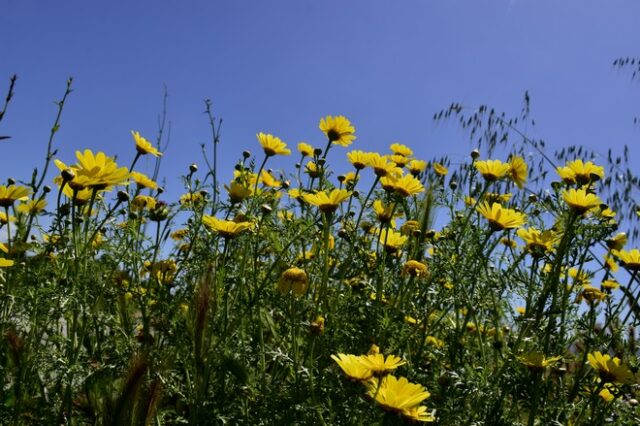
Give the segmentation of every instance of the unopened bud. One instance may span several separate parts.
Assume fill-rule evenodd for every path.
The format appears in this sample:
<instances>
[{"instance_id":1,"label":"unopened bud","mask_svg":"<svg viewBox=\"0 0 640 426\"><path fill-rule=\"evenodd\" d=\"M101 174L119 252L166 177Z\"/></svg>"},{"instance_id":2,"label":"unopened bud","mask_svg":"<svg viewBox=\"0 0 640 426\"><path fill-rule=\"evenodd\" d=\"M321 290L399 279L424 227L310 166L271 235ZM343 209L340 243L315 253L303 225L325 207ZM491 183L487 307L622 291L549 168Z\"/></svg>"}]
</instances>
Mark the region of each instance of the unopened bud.
<instances>
[{"instance_id":1,"label":"unopened bud","mask_svg":"<svg viewBox=\"0 0 640 426\"><path fill-rule=\"evenodd\" d=\"M320 148L315 148L313 152L314 154L314 156L320 156L322 153L322 149Z\"/></svg>"},{"instance_id":2,"label":"unopened bud","mask_svg":"<svg viewBox=\"0 0 640 426\"><path fill-rule=\"evenodd\" d=\"M192 174L198 171L198 167L196 163L192 163L189 167L189 169Z\"/></svg>"},{"instance_id":3,"label":"unopened bud","mask_svg":"<svg viewBox=\"0 0 640 426\"><path fill-rule=\"evenodd\" d=\"M75 174L72 169L68 168L61 172L61 176L62 176L64 182L67 182L72 180L75 178Z\"/></svg>"},{"instance_id":4,"label":"unopened bud","mask_svg":"<svg viewBox=\"0 0 640 426\"><path fill-rule=\"evenodd\" d=\"M46 184L43 188L43 191L45 194L51 192L51 187L47 185Z\"/></svg>"},{"instance_id":5,"label":"unopened bud","mask_svg":"<svg viewBox=\"0 0 640 426\"><path fill-rule=\"evenodd\" d=\"M458 186L457 182L453 181L452 180L449 184L450 189L455 190L456 190Z\"/></svg>"},{"instance_id":6,"label":"unopened bud","mask_svg":"<svg viewBox=\"0 0 640 426\"><path fill-rule=\"evenodd\" d=\"M262 204L260 207L261 210L264 215L270 214L273 210L271 206L267 204Z\"/></svg>"},{"instance_id":7,"label":"unopened bud","mask_svg":"<svg viewBox=\"0 0 640 426\"><path fill-rule=\"evenodd\" d=\"M251 157L251 152L247 150L244 150L242 154L245 159L246 159L250 157Z\"/></svg>"},{"instance_id":8,"label":"unopened bud","mask_svg":"<svg viewBox=\"0 0 640 426\"><path fill-rule=\"evenodd\" d=\"M479 158L480 157L480 153L478 149L473 149L470 154L470 155L473 161Z\"/></svg>"},{"instance_id":9,"label":"unopened bud","mask_svg":"<svg viewBox=\"0 0 640 426\"><path fill-rule=\"evenodd\" d=\"M124 202L122 203L129 201L130 197L128 193L124 191L120 190L119 192L118 190L117 197L119 202Z\"/></svg>"},{"instance_id":10,"label":"unopened bud","mask_svg":"<svg viewBox=\"0 0 640 426\"><path fill-rule=\"evenodd\" d=\"M7 181L8 185L15 185L16 182L15 179L11 178L8 178Z\"/></svg>"}]
</instances>

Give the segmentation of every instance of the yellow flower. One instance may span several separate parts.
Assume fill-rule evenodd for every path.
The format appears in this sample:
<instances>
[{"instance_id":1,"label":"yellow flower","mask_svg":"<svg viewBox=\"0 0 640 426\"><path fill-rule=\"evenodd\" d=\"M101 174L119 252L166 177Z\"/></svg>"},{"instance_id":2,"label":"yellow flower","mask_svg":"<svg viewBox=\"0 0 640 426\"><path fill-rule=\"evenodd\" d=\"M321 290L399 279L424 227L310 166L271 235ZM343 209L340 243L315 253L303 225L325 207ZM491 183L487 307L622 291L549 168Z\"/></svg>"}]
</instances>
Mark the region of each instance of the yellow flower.
<instances>
[{"instance_id":1,"label":"yellow flower","mask_svg":"<svg viewBox=\"0 0 640 426\"><path fill-rule=\"evenodd\" d=\"M490 206L485 202L477 207L477 211L487 219L492 230L496 231L516 228L526 223L526 215L511 209L503 208L499 203L494 203Z\"/></svg>"},{"instance_id":2,"label":"yellow flower","mask_svg":"<svg viewBox=\"0 0 640 426\"><path fill-rule=\"evenodd\" d=\"M568 270L568 276L574 280L574 284L582 286L586 286L590 284L590 276L588 272L583 270L580 270L574 267L573 267Z\"/></svg>"},{"instance_id":3,"label":"yellow flower","mask_svg":"<svg viewBox=\"0 0 640 426\"><path fill-rule=\"evenodd\" d=\"M156 149L148 140L143 137L136 131L131 131L133 137L136 145L136 151L141 155L150 154L156 157L164 155Z\"/></svg>"},{"instance_id":4,"label":"yellow flower","mask_svg":"<svg viewBox=\"0 0 640 426\"><path fill-rule=\"evenodd\" d=\"M344 180L343 182L345 186L350 186L348 185L355 184L359 179L359 177L353 172L349 172L344 175Z\"/></svg>"},{"instance_id":5,"label":"yellow flower","mask_svg":"<svg viewBox=\"0 0 640 426\"><path fill-rule=\"evenodd\" d=\"M379 241L384 247L387 252L391 254L396 253L400 248L406 241L409 238L391 229L384 229L380 234Z\"/></svg>"},{"instance_id":6,"label":"yellow flower","mask_svg":"<svg viewBox=\"0 0 640 426\"><path fill-rule=\"evenodd\" d=\"M375 200L372 206L378 220L382 223L389 223L393 218L392 214L395 209L395 203L390 204L386 205L380 200Z\"/></svg>"},{"instance_id":7,"label":"yellow flower","mask_svg":"<svg viewBox=\"0 0 640 426\"><path fill-rule=\"evenodd\" d=\"M202 192L189 192L180 196L179 203L182 205L192 205L200 203L204 200L204 196Z\"/></svg>"},{"instance_id":8,"label":"yellow flower","mask_svg":"<svg viewBox=\"0 0 640 426\"><path fill-rule=\"evenodd\" d=\"M407 363L401 358L394 355L388 355L385 360L384 354L377 353L359 356L359 362L367 368L372 371L374 375L381 375L392 371Z\"/></svg>"},{"instance_id":9,"label":"yellow flower","mask_svg":"<svg viewBox=\"0 0 640 426\"><path fill-rule=\"evenodd\" d=\"M484 201L491 204L494 203L505 203L509 201L512 197L512 193L502 194L490 192L486 192L482 197L482 201Z\"/></svg>"},{"instance_id":10,"label":"yellow flower","mask_svg":"<svg viewBox=\"0 0 640 426\"><path fill-rule=\"evenodd\" d=\"M435 418L432 412L429 412L425 406L417 406L406 409L401 412L402 416L413 422L435 422Z\"/></svg>"},{"instance_id":11,"label":"yellow flower","mask_svg":"<svg viewBox=\"0 0 640 426\"><path fill-rule=\"evenodd\" d=\"M584 189L576 189L572 188L563 192L563 198L568 205L579 214L583 214L589 210L600 205L601 201L597 195L588 192Z\"/></svg>"},{"instance_id":12,"label":"yellow flower","mask_svg":"<svg viewBox=\"0 0 640 426\"><path fill-rule=\"evenodd\" d=\"M351 125L350 121L343 116L327 116L321 120L319 126L320 130L324 132L324 133L331 143L332 143L346 147L350 145L356 137L354 134L356 129Z\"/></svg>"},{"instance_id":13,"label":"yellow flower","mask_svg":"<svg viewBox=\"0 0 640 426\"><path fill-rule=\"evenodd\" d=\"M595 370L602 381L608 383L634 383L634 376L630 369L622 364L620 359L616 357L611 358L611 356L607 354L603 354L598 351L593 353L588 353L588 361L590 366Z\"/></svg>"},{"instance_id":14,"label":"yellow flower","mask_svg":"<svg viewBox=\"0 0 640 426\"><path fill-rule=\"evenodd\" d=\"M544 370L551 365L555 364L559 360L563 357L557 356L546 358L545 354L538 352L531 352L517 357L520 362L527 367L530 371L535 372L539 372Z\"/></svg>"},{"instance_id":15,"label":"yellow flower","mask_svg":"<svg viewBox=\"0 0 640 426\"><path fill-rule=\"evenodd\" d=\"M347 153L347 158L350 163L358 170L362 170L368 165L369 161L370 153L359 150L354 150Z\"/></svg>"},{"instance_id":16,"label":"yellow flower","mask_svg":"<svg viewBox=\"0 0 640 426\"><path fill-rule=\"evenodd\" d=\"M532 228L526 229L522 228L517 230L517 235L525 241L527 251L534 256L540 256L547 252L552 252L557 241L556 235L551 230L542 231Z\"/></svg>"},{"instance_id":17,"label":"yellow flower","mask_svg":"<svg viewBox=\"0 0 640 426\"><path fill-rule=\"evenodd\" d=\"M408 147L402 144L398 143L394 143L390 145L390 150L394 153L392 154L399 155L405 157L410 157L413 155L413 151Z\"/></svg>"},{"instance_id":18,"label":"yellow flower","mask_svg":"<svg viewBox=\"0 0 640 426\"><path fill-rule=\"evenodd\" d=\"M308 280L306 272L302 269L293 267L284 271L281 276L278 285L278 289L281 293L286 294L292 293L296 296L301 296L305 294L308 286Z\"/></svg>"},{"instance_id":19,"label":"yellow flower","mask_svg":"<svg viewBox=\"0 0 640 426\"><path fill-rule=\"evenodd\" d=\"M423 172L426 168L428 164L424 161L420 160L414 160L416 159L412 160L408 163L407 168L412 175L416 176Z\"/></svg>"},{"instance_id":20,"label":"yellow flower","mask_svg":"<svg viewBox=\"0 0 640 426\"><path fill-rule=\"evenodd\" d=\"M134 211L139 211L145 209L152 210L156 207L157 201L156 199L150 196L146 195L136 195L131 202L131 209Z\"/></svg>"},{"instance_id":21,"label":"yellow flower","mask_svg":"<svg viewBox=\"0 0 640 426\"><path fill-rule=\"evenodd\" d=\"M41 212L45 209L47 205L47 201L44 199L39 199L37 200L30 200L26 202L19 205L17 209L20 213L27 214L37 214ZM0 223L2 222L2 218L0 216Z\"/></svg>"},{"instance_id":22,"label":"yellow flower","mask_svg":"<svg viewBox=\"0 0 640 426\"><path fill-rule=\"evenodd\" d=\"M391 174L397 173L399 169L397 167L394 163L390 162L386 156L382 156L377 153L370 153L369 156L367 165L373 169L376 176L380 177L384 177Z\"/></svg>"},{"instance_id":23,"label":"yellow flower","mask_svg":"<svg viewBox=\"0 0 640 426\"><path fill-rule=\"evenodd\" d=\"M281 186L281 182L275 179L272 174L265 170L263 170L261 174L261 181L265 186L272 187L276 187L276 188Z\"/></svg>"},{"instance_id":24,"label":"yellow flower","mask_svg":"<svg viewBox=\"0 0 640 426\"><path fill-rule=\"evenodd\" d=\"M389 157L392 162L398 167L404 167L410 160L410 159L404 156L398 154L394 154Z\"/></svg>"},{"instance_id":25,"label":"yellow flower","mask_svg":"<svg viewBox=\"0 0 640 426\"><path fill-rule=\"evenodd\" d=\"M626 233L622 232L617 234L610 239L607 240L606 243L609 249L612 250L621 250L626 244L628 240Z\"/></svg>"},{"instance_id":26,"label":"yellow flower","mask_svg":"<svg viewBox=\"0 0 640 426\"><path fill-rule=\"evenodd\" d=\"M437 162L432 165L435 172L437 174L440 176L446 176L448 173L448 168L443 165L444 164L438 163Z\"/></svg>"},{"instance_id":27,"label":"yellow flower","mask_svg":"<svg viewBox=\"0 0 640 426\"><path fill-rule=\"evenodd\" d=\"M8 186L0 185L0 207L11 207L15 201L23 201L27 200L30 190L27 188L22 186L10 185Z\"/></svg>"},{"instance_id":28,"label":"yellow flower","mask_svg":"<svg viewBox=\"0 0 640 426\"><path fill-rule=\"evenodd\" d=\"M261 132L256 135L267 157L278 155L290 155L291 151L287 148L285 143L281 139L270 134L266 134Z\"/></svg>"},{"instance_id":29,"label":"yellow flower","mask_svg":"<svg viewBox=\"0 0 640 426\"><path fill-rule=\"evenodd\" d=\"M619 288L620 284L614 280L603 280L601 284L601 288L610 291Z\"/></svg>"},{"instance_id":30,"label":"yellow flower","mask_svg":"<svg viewBox=\"0 0 640 426\"><path fill-rule=\"evenodd\" d=\"M0 268L4 268L13 266L14 265L14 261L12 260L1 258L0 259Z\"/></svg>"},{"instance_id":31,"label":"yellow flower","mask_svg":"<svg viewBox=\"0 0 640 426\"><path fill-rule=\"evenodd\" d=\"M585 185L597 180L603 179L605 175L603 167L596 165L590 161L583 163L583 160L578 159L567 163L564 167L558 167L557 172L562 179L567 183L577 183L581 185Z\"/></svg>"},{"instance_id":32,"label":"yellow flower","mask_svg":"<svg viewBox=\"0 0 640 426\"><path fill-rule=\"evenodd\" d=\"M320 176L322 172L322 168L312 161L308 161L305 167L306 174L307 172L311 178L316 178Z\"/></svg>"},{"instance_id":33,"label":"yellow flower","mask_svg":"<svg viewBox=\"0 0 640 426\"><path fill-rule=\"evenodd\" d=\"M224 188L228 191L230 201L234 204L242 201L252 195L253 191L252 189L247 187L241 183L234 180L228 186L224 184Z\"/></svg>"},{"instance_id":34,"label":"yellow flower","mask_svg":"<svg viewBox=\"0 0 640 426\"><path fill-rule=\"evenodd\" d=\"M610 402L614 400L616 398L615 397L606 387L601 390L600 391L598 394L605 402Z\"/></svg>"},{"instance_id":35,"label":"yellow flower","mask_svg":"<svg viewBox=\"0 0 640 426\"><path fill-rule=\"evenodd\" d=\"M303 157L309 157L313 156L314 148L310 145L306 143L302 142L299 142L297 146L298 151L302 154Z\"/></svg>"},{"instance_id":36,"label":"yellow flower","mask_svg":"<svg viewBox=\"0 0 640 426\"><path fill-rule=\"evenodd\" d=\"M327 214L332 213L338 208L339 204L351 196L351 192L343 189L334 189L329 193L322 191L317 192L314 194L303 194L303 199L308 203L317 206L322 212Z\"/></svg>"},{"instance_id":37,"label":"yellow flower","mask_svg":"<svg viewBox=\"0 0 640 426\"><path fill-rule=\"evenodd\" d=\"M388 180L388 184L393 188L395 193L403 197L413 196L424 191L424 187L420 181L412 175L406 175L401 177L397 178L391 176L387 176L381 179L381 183L384 187L385 183L383 180Z\"/></svg>"},{"instance_id":38,"label":"yellow flower","mask_svg":"<svg viewBox=\"0 0 640 426\"><path fill-rule=\"evenodd\" d=\"M492 182L502 178L510 172L511 168L509 164L504 163L499 160L479 160L474 163L475 167L481 174L486 181Z\"/></svg>"},{"instance_id":39,"label":"yellow flower","mask_svg":"<svg viewBox=\"0 0 640 426\"><path fill-rule=\"evenodd\" d=\"M369 379L374 373L360 361L360 357L355 355L338 353L338 355L331 355L331 357L340 367L347 376L348 377L353 380L361 381Z\"/></svg>"},{"instance_id":40,"label":"yellow flower","mask_svg":"<svg viewBox=\"0 0 640 426\"><path fill-rule=\"evenodd\" d=\"M15 217L10 215L8 217L4 211L0 211L0 225L6 225L9 221L14 222L16 221Z\"/></svg>"},{"instance_id":41,"label":"yellow flower","mask_svg":"<svg viewBox=\"0 0 640 426\"><path fill-rule=\"evenodd\" d=\"M225 220L221 220L209 215L203 215L202 220L205 226L213 232L216 232L226 239L232 239L234 238L244 231L252 227L252 223L248 222L237 222Z\"/></svg>"},{"instance_id":42,"label":"yellow flower","mask_svg":"<svg viewBox=\"0 0 640 426\"><path fill-rule=\"evenodd\" d=\"M87 148L84 152L76 151L76 156L78 160L77 164L70 167L76 175L72 182L75 184L74 189L89 188L96 190L105 190L112 186L128 184L129 172L126 167L119 167L113 158L109 157L104 152L99 152L95 154Z\"/></svg>"},{"instance_id":43,"label":"yellow flower","mask_svg":"<svg viewBox=\"0 0 640 426\"><path fill-rule=\"evenodd\" d=\"M409 275L415 277L420 277L426 275L428 270L425 264L415 260L409 260L404 264L403 269L403 275Z\"/></svg>"},{"instance_id":44,"label":"yellow flower","mask_svg":"<svg viewBox=\"0 0 640 426\"><path fill-rule=\"evenodd\" d=\"M434 336L428 335L425 339L425 343L434 347L439 348L443 348L444 346L444 341Z\"/></svg>"},{"instance_id":45,"label":"yellow flower","mask_svg":"<svg viewBox=\"0 0 640 426\"><path fill-rule=\"evenodd\" d=\"M0 243L0 251L5 252L3 253L8 253L8 248L4 243Z\"/></svg>"},{"instance_id":46,"label":"yellow flower","mask_svg":"<svg viewBox=\"0 0 640 426\"><path fill-rule=\"evenodd\" d=\"M640 270L640 251L637 249L633 249L629 251L623 250L612 250L612 254L617 257L623 266L630 270L635 271Z\"/></svg>"},{"instance_id":47,"label":"yellow flower","mask_svg":"<svg viewBox=\"0 0 640 426\"><path fill-rule=\"evenodd\" d=\"M524 159L520 156L511 156L509 163L509 170L508 174L512 181L521 189L523 188L528 176L528 167Z\"/></svg>"},{"instance_id":48,"label":"yellow flower","mask_svg":"<svg viewBox=\"0 0 640 426\"><path fill-rule=\"evenodd\" d=\"M582 290L576 299L577 304L583 300L585 300L590 305L597 303L606 299L607 294L594 287L590 285L584 285Z\"/></svg>"},{"instance_id":49,"label":"yellow flower","mask_svg":"<svg viewBox=\"0 0 640 426\"><path fill-rule=\"evenodd\" d=\"M149 261L144 262L143 272L149 273L151 278L156 280L160 283L166 285L173 283L177 270L177 265L175 261L171 259L162 260L152 263Z\"/></svg>"},{"instance_id":50,"label":"yellow flower","mask_svg":"<svg viewBox=\"0 0 640 426\"><path fill-rule=\"evenodd\" d=\"M400 377L399 379L392 375L381 378L373 377L367 382L368 391L368 395L373 398L384 409L389 411L402 413L405 410L410 410L416 408L426 399L431 395L422 385L409 382L405 377Z\"/></svg>"},{"instance_id":51,"label":"yellow flower","mask_svg":"<svg viewBox=\"0 0 640 426\"><path fill-rule=\"evenodd\" d=\"M143 173L133 171L129 173L133 180L139 187L143 188L156 189L158 188L158 184Z\"/></svg>"}]
</instances>

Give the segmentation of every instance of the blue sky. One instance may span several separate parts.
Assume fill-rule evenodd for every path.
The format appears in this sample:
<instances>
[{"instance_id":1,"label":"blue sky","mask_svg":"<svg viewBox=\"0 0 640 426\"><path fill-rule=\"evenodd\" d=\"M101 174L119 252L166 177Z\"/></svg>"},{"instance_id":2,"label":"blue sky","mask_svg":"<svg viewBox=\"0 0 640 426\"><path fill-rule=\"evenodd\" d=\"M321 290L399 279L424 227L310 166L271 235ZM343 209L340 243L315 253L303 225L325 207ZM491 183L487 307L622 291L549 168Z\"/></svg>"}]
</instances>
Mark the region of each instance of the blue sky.
<instances>
[{"instance_id":1,"label":"blue sky","mask_svg":"<svg viewBox=\"0 0 640 426\"><path fill-rule=\"evenodd\" d=\"M211 97L216 114L223 117L221 153L227 177L243 148L259 154L255 133L262 131L278 135L293 148L301 140L323 147L323 136L316 126L321 116L344 114L355 124L358 138L352 148L383 151L393 141L413 146L417 156L425 159L446 154L462 161L472 147L465 134L454 125L434 124L432 114L456 100L472 110L483 102L516 116L525 90L530 92L537 127L531 136L544 139L553 147L580 143L602 152L630 144L632 158L639 158L640 128L633 126L632 117L640 114L640 85L610 65L617 56L638 56L640 1L465 0L415 1L332 0L250 1L54 1L0 0L0 90L3 97L11 73L19 74L15 97L0 128L0 132L13 138L0 146L0 177L28 178L33 167L41 164L55 111L54 101L62 95L67 77L74 76L74 93L70 96L55 145L61 159L71 163L75 149L91 148L119 156L128 165L133 155L132 128L153 140L165 83L169 90L168 117L171 122L171 140L162 169L169 191L179 191L179 174L185 173L190 162L202 163L199 144L207 142L210 134L202 100ZM333 150L331 156L343 160L345 151ZM151 171L151 162L141 162L142 171Z\"/></svg>"}]
</instances>

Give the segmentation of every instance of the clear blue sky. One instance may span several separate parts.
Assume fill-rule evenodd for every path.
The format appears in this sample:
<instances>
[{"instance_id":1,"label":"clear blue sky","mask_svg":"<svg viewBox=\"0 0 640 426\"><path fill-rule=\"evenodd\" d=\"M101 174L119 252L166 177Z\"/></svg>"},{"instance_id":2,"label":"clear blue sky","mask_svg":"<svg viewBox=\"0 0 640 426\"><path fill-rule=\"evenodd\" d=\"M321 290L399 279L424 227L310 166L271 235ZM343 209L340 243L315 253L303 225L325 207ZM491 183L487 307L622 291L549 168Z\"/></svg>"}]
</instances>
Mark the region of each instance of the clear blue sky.
<instances>
[{"instance_id":1,"label":"clear blue sky","mask_svg":"<svg viewBox=\"0 0 640 426\"><path fill-rule=\"evenodd\" d=\"M532 136L545 139L553 148L578 142L602 151L630 144L633 158L640 158L640 128L633 126L632 117L640 114L640 84L612 68L611 61L618 56L639 56L640 4L637 0L617 1L498 0L384 1L363 0L217 1L61 1L0 0L0 92L3 98L10 74L19 75L15 98L0 128L0 133L13 136L9 143L0 142L0 177L28 179L32 166L40 165L56 107L51 103L62 95L67 77L76 79L56 142L60 158L72 162L74 150L87 147L121 157L126 165L134 154L129 130L136 129L151 139L155 137L164 84L168 85L171 141L161 173L168 178L169 189L179 190L178 174L185 172L192 161L202 163L199 145L210 138L202 99L211 97L216 114L224 118L221 149L229 175L232 163L244 148L259 153L255 132L272 132L294 147L301 139L320 146L325 142L317 127L320 116L344 114L355 124L358 138L352 148L385 150L394 140L412 146L421 159L444 154L464 158L470 147L465 134L454 125L434 125L431 115L455 100L472 109L482 102L517 115L525 89L530 92L537 128ZM340 147L331 155L344 157Z\"/></svg>"}]
</instances>

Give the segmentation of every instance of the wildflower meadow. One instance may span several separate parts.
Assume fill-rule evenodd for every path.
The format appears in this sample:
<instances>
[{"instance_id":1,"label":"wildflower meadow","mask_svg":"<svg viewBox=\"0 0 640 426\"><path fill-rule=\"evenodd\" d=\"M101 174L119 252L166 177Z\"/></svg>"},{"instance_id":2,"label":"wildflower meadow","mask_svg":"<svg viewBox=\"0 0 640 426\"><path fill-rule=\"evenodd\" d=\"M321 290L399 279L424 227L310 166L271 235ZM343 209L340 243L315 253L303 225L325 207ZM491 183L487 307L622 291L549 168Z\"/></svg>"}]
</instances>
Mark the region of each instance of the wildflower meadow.
<instances>
[{"instance_id":1,"label":"wildflower meadow","mask_svg":"<svg viewBox=\"0 0 640 426\"><path fill-rule=\"evenodd\" d=\"M62 154L56 137L73 87L70 79L48 136L39 146L41 153L23 176L0 177L0 423L22 425L215 425L385 425L429 423L444 425L629 425L640 424L638 334L640 311L637 179L629 168L627 152L601 156L575 145L554 153L519 129L527 110L514 120L485 106L470 111L455 103L434 116L435 120L462 123L474 144L463 162L453 162L448 158L419 158L401 141L389 141L385 152L371 152L358 138L358 123L331 111L308 129L308 141L286 141L264 129L255 129L256 138L241 146L227 144L210 102L206 104L212 138L201 159L184 170L184 176L162 177L163 139L131 130L127 151L99 152L88 145L73 156ZM161 178L180 179L184 192L171 195L159 185ZM144 174L136 168L142 157L155 159L155 174ZM8 120L15 83L12 79L0 117ZM236 154L236 164L220 164L220 150ZM221 180L221 167L234 178Z\"/></svg>"}]
</instances>

